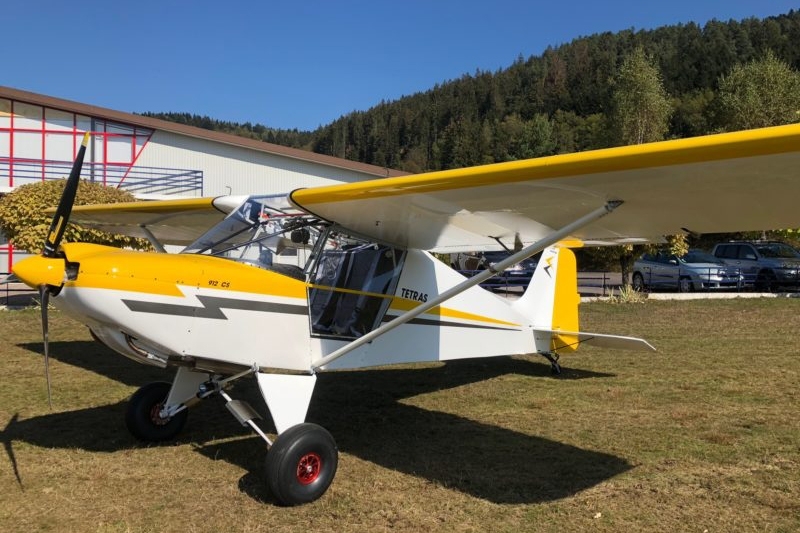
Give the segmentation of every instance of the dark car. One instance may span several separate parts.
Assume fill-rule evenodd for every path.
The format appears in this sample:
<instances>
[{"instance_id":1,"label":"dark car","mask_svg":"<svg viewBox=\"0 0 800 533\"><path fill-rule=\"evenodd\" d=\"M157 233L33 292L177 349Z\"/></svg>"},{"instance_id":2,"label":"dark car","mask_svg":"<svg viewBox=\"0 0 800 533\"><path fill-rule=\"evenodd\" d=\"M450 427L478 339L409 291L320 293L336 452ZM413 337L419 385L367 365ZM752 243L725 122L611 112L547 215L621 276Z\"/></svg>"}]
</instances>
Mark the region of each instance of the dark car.
<instances>
[{"instance_id":1,"label":"dark car","mask_svg":"<svg viewBox=\"0 0 800 533\"><path fill-rule=\"evenodd\" d=\"M784 286L800 288L800 253L789 245L776 241L736 241L716 244L712 250L712 254L729 265L740 269L745 277L745 282L749 285L753 285L756 289L769 291Z\"/></svg>"},{"instance_id":2,"label":"dark car","mask_svg":"<svg viewBox=\"0 0 800 533\"><path fill-rule=\"evenodd\" d=\"M665 252L644 255L634 263L632 282L634 290L642 291L650 289L675 290L682 292L688 292L698 290L723 289L734 289L741 288L743 280L741 273L737 268L725 265L723 261L706 252L699 250L690 250L685 255L679 256Z\"/></svg>"},{"instance_id":3,"label":"dark car","mask_svg":"<svg viewBox=\"0 0 800 533\"><path fill-rule=\"evenodd\" d=\"M481 286L491 289L501 289L515 287L527 288L530 282L541 254L537 254L507 268L502 272L483 282ZM510 252L502 251L488 251L484 252L455 254L451 259L454 268L469 277L496 264L510 256Z\"/></svg>"}]
</instances>

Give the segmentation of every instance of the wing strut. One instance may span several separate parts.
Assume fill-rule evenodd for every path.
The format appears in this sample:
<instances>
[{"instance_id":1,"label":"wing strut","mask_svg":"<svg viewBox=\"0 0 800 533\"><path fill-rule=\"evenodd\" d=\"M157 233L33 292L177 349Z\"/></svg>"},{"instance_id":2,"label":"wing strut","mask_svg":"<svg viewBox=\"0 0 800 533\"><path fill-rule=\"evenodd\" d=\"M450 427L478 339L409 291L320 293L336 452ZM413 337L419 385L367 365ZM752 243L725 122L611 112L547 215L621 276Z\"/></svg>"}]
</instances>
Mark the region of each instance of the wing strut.
<instances>
[{"instance_id":1,"label":"wing strut","mask_svg":"<svg viewBox=\"0 0 800 533\"><path fill-rule=\"evenodd\" d=\"M613 200L577 220L555 231L548 236L511 255L487 269L464 281L422 304L412 309L322 358L311 365L311 371L316 371L345 355L393 329L408 322L431 309L440 305L457 295L474 286L479 284L510 266L530 257L563 239L579 229L610 213L624 202L618 200Z\"/></svg>"}]
</instances>

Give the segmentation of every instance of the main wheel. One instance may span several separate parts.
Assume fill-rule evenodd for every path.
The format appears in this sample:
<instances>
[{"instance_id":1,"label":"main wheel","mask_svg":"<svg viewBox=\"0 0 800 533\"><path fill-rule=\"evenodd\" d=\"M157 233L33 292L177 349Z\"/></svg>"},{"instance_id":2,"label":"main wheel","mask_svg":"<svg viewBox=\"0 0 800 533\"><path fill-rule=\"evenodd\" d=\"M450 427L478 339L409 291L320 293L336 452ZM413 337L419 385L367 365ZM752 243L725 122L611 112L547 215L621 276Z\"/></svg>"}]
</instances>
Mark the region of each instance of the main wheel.
<instances>
[{"instance_id":1,"label":"main wheel","mask_svg":"<svg viewBox=\"0 0 800 533\"><path fill-rule=\"evenodd\" d=\"M268 452L266 464L268 484L273 494L282 505L292 506L310 502L320 498L327 490L334 478L338 464L338 451L335 441L328 431L316 424L304 423L293 426L279 435Z\"/></svg>"},{"instance_id":2,"label":"main wheel","mask_svg":"<svg viewBox=\"0 0 800 533\"><path fill-rule=\"evenodd\" d=\"M188 413L186 409L168 418L161 417L160 412L163 407L172 385L165 382L154 382L144 386L134 393L129 402L125 419L127 428L137 439L147 442L160 442L173 439L182 429L187 419Z\"/></svg>"}]
</instances>

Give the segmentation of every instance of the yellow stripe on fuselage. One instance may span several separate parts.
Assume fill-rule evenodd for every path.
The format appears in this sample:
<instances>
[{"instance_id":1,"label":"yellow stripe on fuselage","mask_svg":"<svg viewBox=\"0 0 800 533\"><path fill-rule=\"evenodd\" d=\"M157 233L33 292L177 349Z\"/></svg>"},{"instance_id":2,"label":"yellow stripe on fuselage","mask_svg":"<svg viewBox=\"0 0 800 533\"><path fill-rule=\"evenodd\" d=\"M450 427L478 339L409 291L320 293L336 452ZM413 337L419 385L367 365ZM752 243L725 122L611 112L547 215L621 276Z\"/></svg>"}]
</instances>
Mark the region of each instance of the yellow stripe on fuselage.
<instances>
[{"instance_id":1,"label":"yellow stripe on fuselage","mask_svg":"<svg viewBox=\"0 0 800 533\"><path fill-rule=\"evenodd\" d=\"M462 311L454 309L437 306L426 312L426 314L438 315L443 318L449 318L474 321L506 326L513 327L519 327L519 324L514 323ZM421 304L418 302L397 297L393 297L390 309L403 312L409 311Z\"/></svg>"},{"instance_id":2,"label":"yellow stripe on fuselage","mask_svg":"<svg viewBox=\"0 0 800 533\"><path fill-rule=\"evenodd\" d=\"M420 302L410 300L395 296L349 289L318 285L311 284L308 288L323 290L329 290L343 293L360 295L392 300L389 309L394 311L403 312L409 311L420 305ZM436 306L424 314L437 315L444 318L460 319L513 327L519 327L519 324L509 322L471 313L460 311L454 309Z\"/></svg>"}]
</instances>

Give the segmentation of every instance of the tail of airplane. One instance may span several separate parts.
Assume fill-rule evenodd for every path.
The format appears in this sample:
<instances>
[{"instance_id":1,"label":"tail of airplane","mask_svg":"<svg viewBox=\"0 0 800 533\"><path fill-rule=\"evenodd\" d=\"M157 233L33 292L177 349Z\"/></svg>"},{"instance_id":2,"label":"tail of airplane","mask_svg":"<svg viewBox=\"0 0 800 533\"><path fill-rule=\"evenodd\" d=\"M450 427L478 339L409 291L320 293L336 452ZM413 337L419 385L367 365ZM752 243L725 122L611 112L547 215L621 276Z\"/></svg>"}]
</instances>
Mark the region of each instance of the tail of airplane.
<instances>
[{"instance_id":1,"label":"tail of airplane","mask_svg":"<svg viewBox=\"0 0 800 533\"><path fill-rule=\"evenodd\" d=\"M577 271L575 255L569 248L554 245L544 250L532 278L528 288L521 298L512 305L524 315L529 317L536 334L536 347L538 351L574 351L578 345L579 317L578 308L580 301L577 286Z\"/></svg>"},{"instance_id":2,"label":"tail of airplane","mask_svg":"<svg viewBox=\"0 0 800 533\"><path fill-rule=\"evenodd\" d=\"M536 349L538 353L562 353L575 351L581 343L586 343L611 348L645 350L656 351L651 345L642 339L611 335L580 332L579 325L579 311L580 297L577 284L577 267L575 255L569 248L557 244L544 250L528 288L521 298L512 304L520 313L529 318L534 334Z\"/></svg>"}]
</instances>

